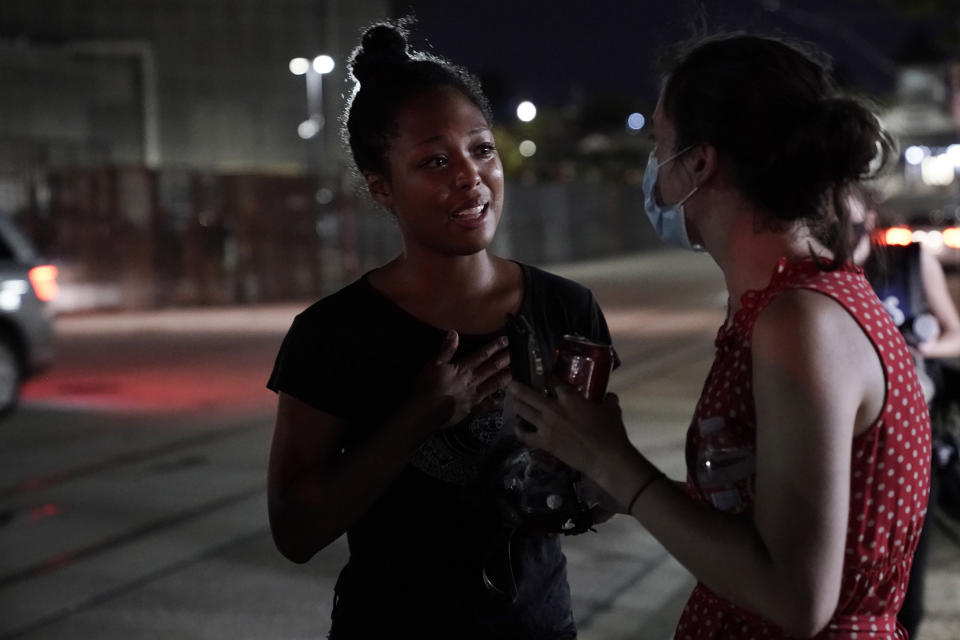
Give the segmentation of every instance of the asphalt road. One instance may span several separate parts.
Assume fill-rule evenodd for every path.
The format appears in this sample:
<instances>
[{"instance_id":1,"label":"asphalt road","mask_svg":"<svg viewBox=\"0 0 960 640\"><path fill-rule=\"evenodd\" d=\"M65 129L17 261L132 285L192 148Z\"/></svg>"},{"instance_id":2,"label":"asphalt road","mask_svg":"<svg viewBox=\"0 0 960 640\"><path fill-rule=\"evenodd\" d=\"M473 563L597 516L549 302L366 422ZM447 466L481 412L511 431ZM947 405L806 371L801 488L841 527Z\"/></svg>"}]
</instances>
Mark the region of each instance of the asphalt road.
<instances>
[{"instance_id":1,"label":"asphalt road","mask_svg":"<svg viewBox=\"0 0 960 640\"><path fill-rule=\"evenodd\" d=\"M301 304L245 308L88 315L60 319L58 364L26 388L22 407L0 426L0 639L317 638L327 633L333 582L347 555L342 537L303 567L288 563L273 549L266 523L265 470L275 398L263 386L283 335ZM624 365L610 384L620 395L633 440L673 477L683 476L682 436L710 360L713 335L723 315L722 281L707 258L665 252L553 269L592 287L603 306ZM633 520L617 517L597 532L564 540L581 638L668 638L693 581ZM937 612L923 638L960 638L960 634L936 635L934 625L960 630L960 556L941 540L937 549Z\"/></svg>"}]
</instances>

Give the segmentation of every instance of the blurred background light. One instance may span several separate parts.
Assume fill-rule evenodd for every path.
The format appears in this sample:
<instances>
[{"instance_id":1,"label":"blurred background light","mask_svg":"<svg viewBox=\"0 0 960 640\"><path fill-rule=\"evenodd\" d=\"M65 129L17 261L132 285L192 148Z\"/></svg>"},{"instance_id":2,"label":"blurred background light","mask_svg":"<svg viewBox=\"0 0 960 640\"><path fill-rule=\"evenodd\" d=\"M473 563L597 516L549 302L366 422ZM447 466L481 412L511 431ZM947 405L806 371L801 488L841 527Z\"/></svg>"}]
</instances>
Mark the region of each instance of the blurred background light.
<instances>
[{"instance_id":1,"label":"blurred background light","mask_svg":"<svg viewBox=\"0 0 960 640\"><path fill-rule=\"evenodd\" d=\"M525 157L529 157L533 156L536 152L536 144L531 140L523 140L519 145L519 151L521 155Z\"/></svg>"},{"instance_id":2,"label":"blurred background light","mask_svg":"<svg viewBox=\"0 0 960 640\"><path fill-rule=\"evenodd\" d=\"M328 55L321 55L314 58L312 63L314 71L320 74L325 74L331 72L335 67L335 63L332 57Z\"/></svg>"},{"instance_id":3,"label":"blurred background light","mask_svg":"<svg viewBox=\"0 0 960 640\"><path fill-rule=\"evenodd\" d=\"M942 233L942 238L945 245L955 249L960 248L960 228L956 227L949 227L951 228L944 229Z\"/></svg>"},{"instance_id":4,"label":"blurred background light","mask_svg":"<svg viewBox=\"0 0 960 640\"><path fill-rule=\"evenodd\" d=\"M907 246L912 243L912 233L910 229L906 227L892 227L887 229L884 235L886 245Z\"/></svg>"},{"instance_id":5,"label":"blurred background light","mask_svg":"<svg viewBox=\"0 0 960 640\"><path fill-rule=\"evenodd\" d=\"M942 233L938 230L933 229L926 231L919 230L913 232L913 241L921 243L924 247L933 253L938 254L943 250L944 244ZM917 234L922 234L919 238Z\"/></svg>"},{"instance_id":6,"label":"blurred background light","mask_svg":"<svg viewBox=\"0 0 960 640\"><path fill-rule=\"evenodd\" d=\"M516 112L518 119L524 122L530 122L536 117L537 111L536 107L531 101L522 101L517 107Z\"/></svg>"},{"instance_id":7,"label":"blurred background light","mask_svg":"<svg viewBox=\"0 0 960 640\"><path fill-rule=\"evenodd\" d=\"M924 158L921 163L921 178L924 183L931 186L947 186L953 183L955 174L955 167L953 162L946 153L934 156Z\"/></svg>"},{"instance_id":8,"label":"blurred background light","mask_svg":"<svg viewBox=\"0 0 960 640\"><path fill-rule=\"evenodd\" d=\"M593 133L585 136L578 142L578 148L581 153L588 154L601 154L609 151L613 148L613 144L609 136L598 133Z\"/></svg>"},{"instance_id":9,"label":"blurred background light","mask_svg":"<svg viewBox=\"0 0 960 640\"><path fill-rule=\"evenodd\" d=\"M320 124L314 119L307 119L299 124L297 130L299 136L303 139L310 139L317 135L320 129Z\"/></svg>"},{"instance_id":10,"label":"blurred background light","mask_svg":"<svg viewBox=\"0 0 960 640\"><path fill-rule=\"evenodd\" d=\"M0 284L0 309L11 312L15 312L21 307L22 297L28 290L28 285L27 281L20 279L3 280Z\"/></svg>"},{"instance_id":11,"label":"blurred background light","mask_svg":"<svg viewBox=\"0 0 960 640\"><path fill-rule=\"evenodd\" d=\"M333 200L334 194L332 190L326 187L322 187L317 190L315 195L315 199L317 203L323 205L330 204Z\"/></svg>"},{"instance_id":12,"label":"blurred background light","mask_svg":"<svg viewBox=\"0 0 960 640\"><path fill-rule=\"evenodd\" d=\"M39 265L32 268L28 273L28 277L38 298L46 302L50 302L56 299L59 293L59 286L57 281L59 269L53 265Z\"/></svg>"},{"instance_id":13,"label":"blurred background light","mask_svg":"<svg viewBox=\"0 0 960 640\"><path fill-rule=\"evenodd\" d=\"M290 59L289 66L289 71L295 75L305 75L309 69L311 63L308 59L301 57Z\"/></svg>"},{"instance_id":14,"label":"blurred background light","mask_svg":"<svg viewBox=\"0 0 960 640\"><path fill-rule=\"evenodd\" d=\"M928 154L928 150L923 147L917 146L910 146L905 150L904 155L905 159L909 164L916 165L920 164Z\"/></svg>"},{"instance_id":15,"label":"blurred background light","mask_svg":"<svg viewBox=\"0 0 960 640\"><path fill-rule=\"evenodd\" d=\"M646 121L644 115L638 112L634 112L628 116L627 121L627 126L630 130L634 131L638 131L642 129L645 125Z\"/></svg>"},{"instance_id":16,"label":"blurred background light","mask_svg":"<svg viewBox=\"0 0 960 640\"><path fill-rule=\"evenodd\" d=\"M953 164L955 168L960 168L960 144L952 144L947 147L946 154L947 156Z\"/></svg>"}]
</instances>

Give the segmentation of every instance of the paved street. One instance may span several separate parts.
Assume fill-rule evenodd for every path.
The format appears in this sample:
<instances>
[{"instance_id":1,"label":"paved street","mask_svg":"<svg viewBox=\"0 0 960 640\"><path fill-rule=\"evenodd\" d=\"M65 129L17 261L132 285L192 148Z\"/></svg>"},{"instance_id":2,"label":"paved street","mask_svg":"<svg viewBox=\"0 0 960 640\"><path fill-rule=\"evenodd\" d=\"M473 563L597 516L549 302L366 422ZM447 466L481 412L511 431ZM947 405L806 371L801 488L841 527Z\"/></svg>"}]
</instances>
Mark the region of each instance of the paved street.
<instances>
[{"instance_id":1,"label":"paved street","mask_svg":"<svg viewBox=\"0 0 960 640\"><path fill-rule=\"evenodd\" d=\"M262 387L279 342L300 304L248 308L91 315L60 319L61 349L57 366L27 388L23 408L0 425L0 630L0 639L52 640L193 638L207 640L325 637L334 582L347 554L342 538L301 567L285 561L272 547L266 521L265 472L274 397ZM664 252L554 269L591 286L603 306L624 366L615 374L611 388L620 395L632 439L673 478L683 477L682 440L688 419L710 360L713 335L723 316L722 282L708 258ZM578 620L583 639L669 638L693 580L634 520L618 516L595 532L564 539ZM955 530L938 528L928 586L931 612L920 640L960 639L960 537Z\"/></svg>"}]
</instances>

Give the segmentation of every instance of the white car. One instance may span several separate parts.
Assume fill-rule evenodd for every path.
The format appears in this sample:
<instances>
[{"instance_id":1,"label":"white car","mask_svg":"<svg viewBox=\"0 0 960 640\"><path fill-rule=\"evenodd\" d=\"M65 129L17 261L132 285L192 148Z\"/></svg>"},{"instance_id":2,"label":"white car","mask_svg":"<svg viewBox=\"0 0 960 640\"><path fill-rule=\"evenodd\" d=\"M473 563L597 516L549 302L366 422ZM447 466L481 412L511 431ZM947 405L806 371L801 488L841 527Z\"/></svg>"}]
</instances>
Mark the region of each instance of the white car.
<instances>
[{"instance_id":1,"label":"white car","mask_svg":"<svg viewBox=\"0 0 960 640\"><path fill-rule=\"evenodd\" d=\"M0 215L0 414L5 414L16 406L23 381L50 365L53 359L54 313L50 303L58 294L57 267L41 260L31 244L6 215Z\"/></svg>"}]
</instances>

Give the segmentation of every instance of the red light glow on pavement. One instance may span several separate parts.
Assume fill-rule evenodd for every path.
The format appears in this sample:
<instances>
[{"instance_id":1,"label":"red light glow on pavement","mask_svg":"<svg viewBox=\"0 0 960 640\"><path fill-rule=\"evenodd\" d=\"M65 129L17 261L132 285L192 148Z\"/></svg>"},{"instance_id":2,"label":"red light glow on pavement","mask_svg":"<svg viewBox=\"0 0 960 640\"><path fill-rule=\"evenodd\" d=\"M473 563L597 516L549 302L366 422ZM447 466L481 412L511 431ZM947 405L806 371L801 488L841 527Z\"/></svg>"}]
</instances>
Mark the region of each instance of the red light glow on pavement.
<instances>
[{"instance_id":1,"label":"red light glow on pavement","mask_svg":"<svg viewBox=\"0 0 960 640\"><path fill-rule=\"evenodd\" d=\"M32 509L27 516L32 521L37 521L60 514L62 511L61 505L54 503L48 503Z\"/></svg>"},{"instance_id":2,"label":"red light glow on pavement","mask_svg":"<svg viewBox=\"0 0 960 640\"><path fill-rule=\"evenodd\" d=\"M259 411L275 406L276 396L264 387L268 369L264 368L247 371L188 369L174 371L148 370L126 373L122 376L89 374L85 375L52 369L50 373L29 382L24 386L22 397L24 401L68 407L128 411L157 412L172 412L201 410L234 412Z\"/></svg>"}]
</instances>

